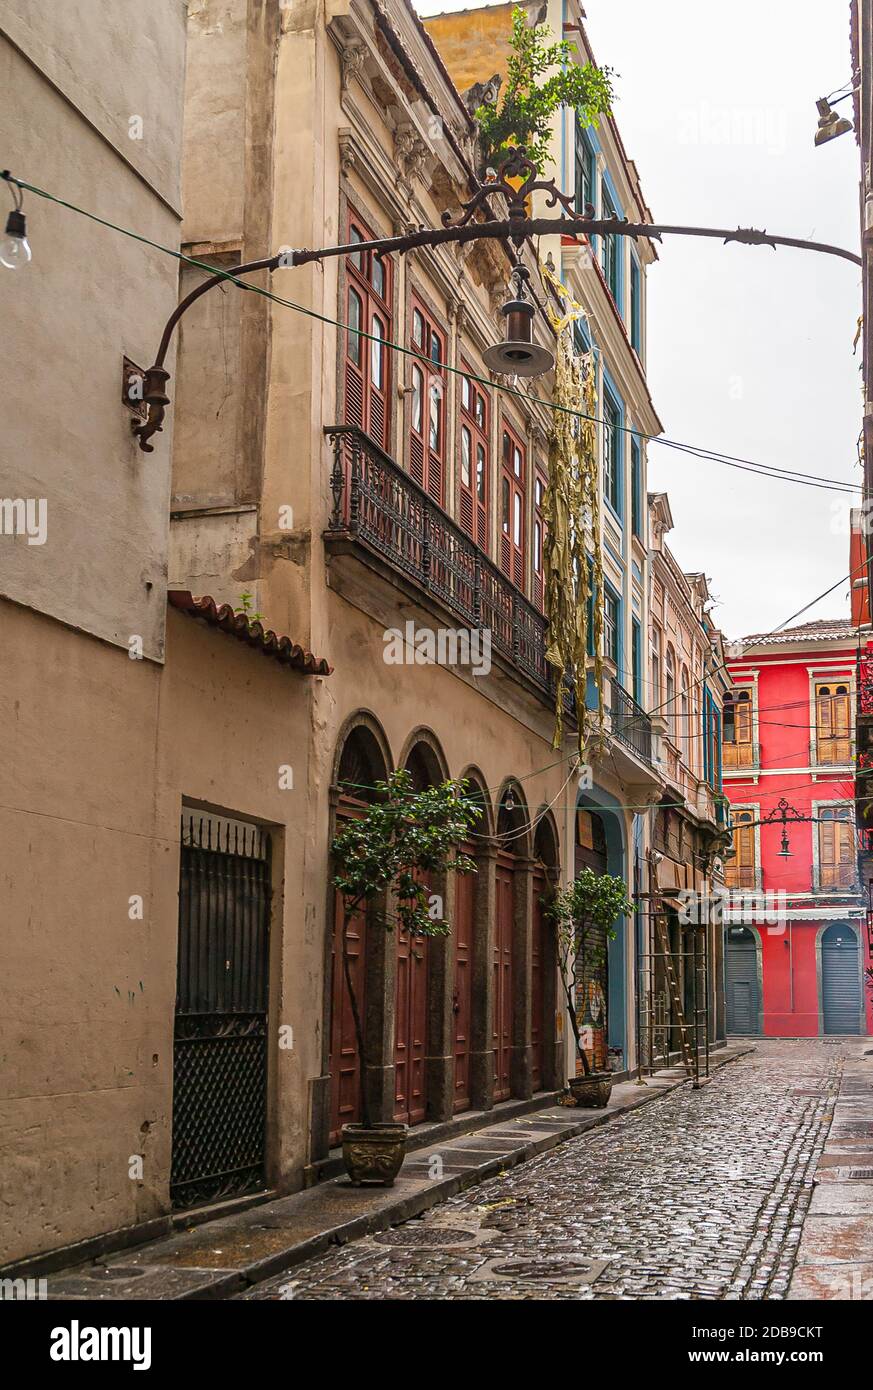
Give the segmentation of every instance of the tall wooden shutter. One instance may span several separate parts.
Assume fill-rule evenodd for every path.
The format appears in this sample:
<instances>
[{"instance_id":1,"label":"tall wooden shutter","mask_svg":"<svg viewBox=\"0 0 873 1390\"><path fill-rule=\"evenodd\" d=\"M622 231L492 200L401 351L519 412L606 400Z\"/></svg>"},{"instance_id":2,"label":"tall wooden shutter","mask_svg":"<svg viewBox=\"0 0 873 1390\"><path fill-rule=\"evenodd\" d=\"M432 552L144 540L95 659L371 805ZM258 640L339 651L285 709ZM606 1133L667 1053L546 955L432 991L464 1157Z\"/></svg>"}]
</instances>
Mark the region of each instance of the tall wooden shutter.
<instances>
[{"instance_id":1,"label":"tall wooden shutter","mask_svg":"<svg viewBox=\"0 0 873 1390\"><path fill-rule=\"evenodd\" d=\"M502 433L501 499L500 565L504 572L520 588L524 588L525 566L525 534L526 530L525 499L526 460L524 447L515 433L508 425L504 425Z\"/></svg>"},{"instance_id":2,"label":"tall wooden shutter","mask_svg":"<svg viewBox=\"0 0 873 1390\"><path fill-rule=\"evenodd\" d=\"M846 764L850 761L851 749L850 699L848 685L844 683L828 683L816 685L816 750L818 763Z\"/></svg>"},{"instance_id":3,"label":"tall wooden shutter","mask_svg":"<svg viewBox=\"0 0 873 1390\"><path fill-rule=\"evenodd\" d=\"M490 407L488 396L470 377L461 377L461 432L460 437L458 514L461 525L483 550L488 550L488 515L487 510L489 479L488 475Z\"/></svg>"},{"instance_id":4,"label":"tall wooden shutter","mask_svg":"<svg viewBox=\"0 0 873 1390\"><path fill-rule=\"evenodd\" d=\"M445 356L446 348L446 334L418 301L412 301L412 348L422 356L411 359L413 382L417 381L415 369L420 373L421 381L420 429L417 425L416 391L411 392L409 442L409 465L411 476L442 506L444 502L444 485L446 446Z\"/></svg>"},{"instance_id":5,"label":"tall wooden shutter","mask_svg":"<svg viewBox=\"0 0 873 1390\"><path fill-rule=\"evenodd\" d=\"M728 861L725 867L725 879L727 886L735 888L754 888L756 884L755 838L753 823L754 817L753 811L735 811L733 833L734 858Z\"/></svg>"},{"instance_id":6,"label":"tall wooden shutter","mask_svg":"<svg viewBox=\"0 0 873 1390\"><path fill-rule=\"evenodd\" d=\"M850 887L855 880L853 826L849 811L838 810L830 811L826 810L821 813L819 824L819 858L820 884L821 888Z\"/></svg>"},{"instance_id":7,"label":"tall wooden shutter","mask_svg":"<svg viewBox=\"0 0 873 1390\"><path fill-rule=\"evenodd\" d=\"M349 256L346 261L347 284L345 304L345 321L347 325L343 358L344 422L362 430L383 449L387 449L390 441L390 390L391 363L389 351L383 344L391 339L392 264L388 258L380 258L374 252L362 250ZM372 232L353 219L349 227L349 241L367 241L373 239Z\"/></svg>"}]
</instances>

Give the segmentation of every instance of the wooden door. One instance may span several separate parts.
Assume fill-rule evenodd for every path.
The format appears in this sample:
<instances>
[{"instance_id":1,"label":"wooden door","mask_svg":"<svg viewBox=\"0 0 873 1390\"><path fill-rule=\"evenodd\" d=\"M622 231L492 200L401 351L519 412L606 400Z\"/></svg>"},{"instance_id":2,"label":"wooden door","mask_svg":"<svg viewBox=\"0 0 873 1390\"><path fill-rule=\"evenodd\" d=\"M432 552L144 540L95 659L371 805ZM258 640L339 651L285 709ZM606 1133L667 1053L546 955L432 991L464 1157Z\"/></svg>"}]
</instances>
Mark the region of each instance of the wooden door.
<instances>
[{"instance_id":1,"label":"wooden door","mask_svg":"<svg viewBox=\"0 0 873 1390\"><path fill-rule=\"evenodd\" d=\"M542 901L547 889L545 877L535 873L533 880L532 953L531 974L531 1045L532 1087L535 1092L543 1089L545 1048L545 1023L546 1017L544 995L545 977L546 926Z\"/></svg>"},{"instance_id":2,"label":"wooden door","mask_svg":"<svg viewBox=\"0 0 873 1390\"><path fill-rule=\"evenodd\" d=\"M830 682L816 685L816 752L818 764L844 765L849 763L851 752L850 702L849 688L846 683Z\"/></svg>"},{"instance_id":3,"label":"wooden door","mask_svg":"<svg viewBox=\"0 0 873 1390\"><path fill-rule=\"evenodd\" d=\"M427 990L427 938L418 936L410 938L409 933L397 930L396 935L395 1037L394 1053L395 1075L395 1119L411 1125L423 1121L426 1113Z\"/></svg>"},{"instance_id":4,"label":"wooden door","mask_svg":"<svg viewBox=\"0 0 873 1390\"><path fill-rule=\"evenodd\" d=\"M753 889L756 885L755 829L753 823L756 814L750 810L734 810L733 815L733 839L734 857L725 862L725 884L730 888Z\"/></svg>"},{"instance_id":5,"label":"wooden door","mask_svg":"<svg viewBox=\"0 0 873 1390\"><path fill-rule=\"evenodd\" d=\"M453 998L453 1037L454 1059L453 1108L456 1112L469 1108L471 1102L470 1091L470 1068L472 1000L473 942L476 874L457 875L454 938L455 956ZM471 852L469 848L465 848L466 854Z\"/></svg>"},{"instance_id":6,"label":"wooden door","mask_svg":"<svg viewBox=\"0 0 873 1390\"><path fill-rule=\"evenodd\" d=\"M852 887L857 876L854 849L853 822L848 808L825 808L819 811L819 886L824 889Z\"/></svg>"},{"instance_id":7,"label":"wooden door","mask_svg":"<svg viewBox=\"0 0 873 1390\"><path fill-rule=\"evenodd\" d=\"M493 1020L492 1024L495 1074L494 1085L494 1101L507 1099L511 1092L510 1072L512 1039L512 949L514 906L514 873L510 862L499 862L496 873L496 915L493 958Z\"/></svg>"},{"instance_id":8,"label":"wooden door","mask_svg":"<svg viewBox=\"0 0 873 1390\"><path fill-rule=\"evenodd\" d=\"M488 524L489 397L468 375L461 378L461 419L458 517L463 528L485 552L489 549Z\"/></svg>"},{"instance_id":9,"label":"wooden door","mask_svg":"<svg viewBox=\"0 0 873 1390\"><path fill-rule=\"evenodd\" d=\"M344 374L344 423L363 429L382 449L387 449L390 441L390 354L384 344L391 339L392 263L372 250L351 253L346 262L347 275L345 309L347 329L344 338L343 362ZM372 239L372 234L363 224L353 220L349 228L349 241L364 242Z\"/></svg>"},{"instance_id":10,"label":"wooden door","mask_svg":"<svg viewBox=\"0 0 873 1390\"><path fill-rule=\"evenodd\" d=\"M335 899L335 912L332 956L331 1029L329 1069L331 1080L331 1107L330 1140L332 1145L339 1142L341 1126L346 1123L354 1123L360 1119L360 1070L351 1003L344 974L342 946L343 910L341 895L337 893ZM366 930L363 914L358 914L350 924L347 936L353 985L361 1014L365 1018L365 960Z\"/></svg>"}]
</instances>

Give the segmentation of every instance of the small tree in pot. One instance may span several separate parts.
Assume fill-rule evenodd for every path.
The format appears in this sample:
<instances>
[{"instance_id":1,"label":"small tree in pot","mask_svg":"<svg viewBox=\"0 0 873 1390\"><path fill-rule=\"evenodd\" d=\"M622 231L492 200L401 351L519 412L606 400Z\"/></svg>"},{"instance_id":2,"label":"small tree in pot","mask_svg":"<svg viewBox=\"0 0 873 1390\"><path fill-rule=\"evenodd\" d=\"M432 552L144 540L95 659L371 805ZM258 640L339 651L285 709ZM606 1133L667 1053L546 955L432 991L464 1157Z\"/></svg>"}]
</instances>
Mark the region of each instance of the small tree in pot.
<instances>
[{"instance_id":1,"label":"small tree in pot","mask_svg":"<svg viewBox=\"0 0 873 1390\"><path fill-rule=\"evenodd\" d=\"M546 914L555 932L559 968L566 997L568 1017L583 1070L582 1077L570 1077L568 1084L576 1104L584 1106L603 1106L608 1104L612 1083L609 1072L593 1072L581 1039L577 1009L577 989L579 981L585 979L589 969L597 969L604 963L608 941L614 939L616 918L634 911L622 878L606 874L599 874L584 866L570 886L559 891L547 906Z\"/></svg>"},{"instance_id":2,"label":"small tree in pot","mask_svg":"<svg viewBox=\"0 0 873 1390\"><path fill-rule=\"evenodd\" d=\"M333 882L342 899L342 966L353 1018L361 1085L361 1124L343 1125L342 1137L344 1161L354 1184L367 1180L391 1185L404 1159L407 1125L372 1121L367 1090L367 1039L353 976L349 946L349 930L356 916L365 911L368 925L407 932L410 938L447 936L451 928L443 916L441 900L431 894L425 878L452 870L459 873L476 872L475 863L460 850L482 813L482 805L467 794L467 782L448 781L416 792L410 771L401 768L376 785L374 802L339 831L331 844L336 872ZM391 911L378 912L376 902L386 897Z\"/></svg>"}]
</instances>

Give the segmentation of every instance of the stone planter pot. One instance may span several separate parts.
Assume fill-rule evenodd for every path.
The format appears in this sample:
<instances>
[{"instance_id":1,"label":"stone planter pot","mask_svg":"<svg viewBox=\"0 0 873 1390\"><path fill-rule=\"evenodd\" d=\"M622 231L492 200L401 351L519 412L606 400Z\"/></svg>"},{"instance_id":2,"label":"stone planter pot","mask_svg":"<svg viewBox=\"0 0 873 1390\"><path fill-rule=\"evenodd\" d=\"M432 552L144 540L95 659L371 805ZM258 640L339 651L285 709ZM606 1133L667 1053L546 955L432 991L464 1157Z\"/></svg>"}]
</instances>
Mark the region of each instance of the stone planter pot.
<instances>
[{"instance_id":1,"label":"stone planter pot","mask_svg":"<svg viewBox=\"0 0 873 1390\"><path fill-rule=\"evenodd\" d=\"M568 1084L575 1106L583 1108L603 1108L609 1103L612 1087L612 1077L610 1073L600 1072L584 1076L576 1076L569 1079Z\"/></svg>"},{"instance_id":2,"label":"stone planter pot","mask_svg":"<svg viewBox=\"0 0 873 1390\"><path fill-rule=\"evenodd\" d=\"M359 1186L367 1182L391 1187L404 1161L408 1128L405 1123L386 1122L379 1123L368 1129L359 1124L344 1124L341 1133L343 1160L352 1185Z\"/></svg>"}]
</instances>

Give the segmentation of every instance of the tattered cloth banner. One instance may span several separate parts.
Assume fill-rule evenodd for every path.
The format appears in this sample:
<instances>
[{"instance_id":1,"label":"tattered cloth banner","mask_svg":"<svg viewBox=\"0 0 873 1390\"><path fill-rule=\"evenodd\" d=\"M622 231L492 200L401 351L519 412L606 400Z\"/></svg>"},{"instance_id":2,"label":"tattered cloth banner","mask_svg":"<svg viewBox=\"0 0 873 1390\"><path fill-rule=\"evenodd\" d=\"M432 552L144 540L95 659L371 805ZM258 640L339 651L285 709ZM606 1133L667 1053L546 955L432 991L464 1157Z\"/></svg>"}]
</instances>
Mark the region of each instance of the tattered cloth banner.
<instances>
[{"instance_id":1,"label":"tattered cloth banner","mask_svg":"<svg viewBox=\"0 0 873 1390\"><path fill-rule=\"evenodd\" d=\"M547 302L548 313L558 339L552 403L556 404L549 436L549 479L543 503L545 526L544 571L548 626L546 658L558 673L553 747L559 748L563 734L563 698L569 682L576 697L579 755L584 761L587 742L586 714L589 602L591 607L595 681L598 693L598 727L602 731L603 722L601 645L603 591L596 434L597 398L593 352L581 356L575 349L573 325L584 312L549 268L541 263L541 271L560 297L565 310L563 317Z\"/></svg>"}]
</instances>

